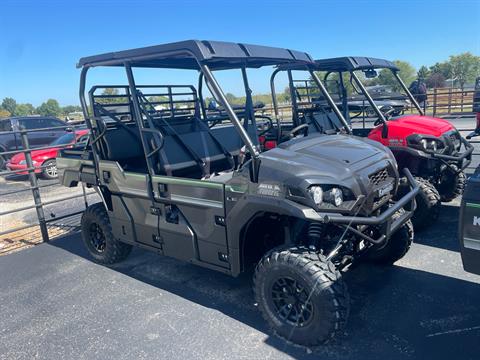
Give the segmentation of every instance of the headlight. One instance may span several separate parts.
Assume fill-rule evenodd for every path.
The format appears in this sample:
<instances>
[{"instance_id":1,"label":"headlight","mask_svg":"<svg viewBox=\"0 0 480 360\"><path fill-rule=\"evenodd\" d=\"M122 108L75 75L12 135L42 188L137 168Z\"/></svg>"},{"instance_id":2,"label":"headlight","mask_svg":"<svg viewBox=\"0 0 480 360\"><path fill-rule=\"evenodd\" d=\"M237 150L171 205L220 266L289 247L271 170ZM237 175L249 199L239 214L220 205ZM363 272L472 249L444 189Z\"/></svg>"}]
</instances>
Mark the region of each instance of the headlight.
<instances>
[{"instance_id":1,"label":"headlight","mask_svg":"<svg viewBox=\"0 0 480 360\"><path fill-rule=\"evenodd\" d=\"M328 203L334 205L338 207L342 205L344 200L343 193L342 189L333 187L328 190L324 191L321 186L315 185L309 188L309 192L313 200L317 206L320 206L323 202Z\"/></svg>"},{"instance_id":2,"label":"headlight","mask_svg":"<svg viewBox=\"0 0 480 360\"><path fill-rule=\"evenodd\" d=\"M19 165L26 165L26 160L21 160L19 163Z\"/></svg>"},{"instance_id":3,"label":"headlight","mask_svg":"<svg viewBox=\"0 0 480 360\"><path fill-rule=\"evenodd\" d=\"M407 137L407 142L409 146L422 150L434 152L443 152L447 146L442 139L438 138L434 138L417 134L415 134Z\"/></svg>"},{"instance_id":4,"label":"headlight","mask_svg":"<svg viewBox=\"0 0 480 360\"><path fill-rule=\"evenodd\" d=\"M342 205L343 201L343 193L341 189L337 188L332 188L332 189L325 193L324 198L325 196L325 201L329 202L333 204L338 207L338 206Z\"/></svg>"},{"instance_id":5,"label":"headlight","mask_svg":"<svg viewBox=\"0 0 480 360\"><path fill-rule=\"evenodd\" d=\"M317 206L321 204L323 200L323 191L321 187L319 186L311 186L309 189L309 193L310 193L314 201Z\"/></svg>"}]
</instances>

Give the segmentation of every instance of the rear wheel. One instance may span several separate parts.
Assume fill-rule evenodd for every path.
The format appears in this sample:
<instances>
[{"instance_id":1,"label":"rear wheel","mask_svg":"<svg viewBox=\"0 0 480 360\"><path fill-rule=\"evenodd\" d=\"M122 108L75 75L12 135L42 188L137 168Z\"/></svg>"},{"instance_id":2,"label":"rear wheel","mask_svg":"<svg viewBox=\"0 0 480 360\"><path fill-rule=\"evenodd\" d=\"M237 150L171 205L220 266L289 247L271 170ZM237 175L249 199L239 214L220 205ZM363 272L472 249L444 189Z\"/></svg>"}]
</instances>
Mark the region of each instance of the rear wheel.
<instances>
[{"instance_id":1,"label":"rear wheel","mask_svg":"<svg viewBox=\"0 0 480 360\"><path fill-rule=\"evenodd\" d=\"M268 252L257 265L254 277L254 287L255 297L263 316L277 334L287 340L304 345L315 345L326 342L335 336L345 325L349 311L349 298L347 288L335 266L323 256L305 247L279 247Z\"/></svg>"},{"instance_id":2,"label":"rear wheel","mask_svg":"<svg viewBox=\"0 0 480 360\"><path fill-rule=\"evenodd\" d=\"M439 193L442 201L449 202L453 200L457 197L463 194L466 182L466 177L464 172L462 171L459 172L457 167L452 164L452 168L448 168L443 174L440 182L437 187Z\"/></svg>"},{"instance_id":3,"label":"rear wheel","mask_svg":"<svg viewBox=\"0 0 480 360\"><path fill-rule=\"evenodd\" d=\"M56 161L55 159L51 159L46 161L42 164L42 177L45 179L50 180L55 179L58 177Z\"/></svg>"},{"instance_id":4,"label":"rear wheel","mask_svg":"<svg viewBox=\"0 0 480 360\"><path fill-rule=\"evenodd\" d=\"M420 231L426 228L435 222L438 218L441 204L440 200L440 196L434 185L424 178L419 177L415 177L415 180L420 188L418 193L415 198L416 202L416 209L411 220L416 231ZM410 189L405 185L400 188L397 196L402 197Z\"/></svg>"},{"instance_id":5,"label":"rear wheel","mask_svg":"<svg viewBox=\"0 0 480 360\"><path fill-rule=\"evenodd\" d=\"M379 248L373 248L369 250L368 259L372 262L384 265L390 265L403 258L410 248L414 238L414 228L412 223L409 219L405 224L394 233L383 247ZM395 220L403 214L405 210L402 209L393 215L392 220Z\"/></svg>"},{"instance_id":6,"label":"rear wheel","mask_svg":"<svg viewBox=\"0 0 480 360\"><path fill-rule=\"evenodd\" d=\"M129 254L131 252L132 246L121 242L115 239L113 235L111 226L106 209L102 203L98 203L90 206L85 210L81 220L82 238L85 245L90 254L98 263L105 264L112 264L124 260Z\"/></svg>"}]
</instances>

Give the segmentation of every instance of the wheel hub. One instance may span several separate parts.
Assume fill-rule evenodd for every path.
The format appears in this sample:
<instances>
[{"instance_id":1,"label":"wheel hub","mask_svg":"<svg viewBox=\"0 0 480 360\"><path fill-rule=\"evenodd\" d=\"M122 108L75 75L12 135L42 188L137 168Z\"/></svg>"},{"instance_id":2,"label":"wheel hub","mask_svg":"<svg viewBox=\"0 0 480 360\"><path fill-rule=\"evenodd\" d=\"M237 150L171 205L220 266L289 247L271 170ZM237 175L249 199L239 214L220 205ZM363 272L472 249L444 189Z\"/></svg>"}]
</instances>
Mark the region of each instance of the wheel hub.
<instances>
[{"instance_id":1,"label":"wheel hub","mask_svg":"<svg viewBox=\"0 0 480 360\"><path fill-rule=\"evenodd\" d=\"M284 321L291 325L298 326L304 326L313 319L313 305L306 287L298 281L288 277L277 279L272 287L272 296L273 302L277 315Z\"/></svg>"},{"instance_id":2,"label":"wheel hub","mask_svg":"<svg viewBox=\"0 0 480 360\"><path fill-rule=\"evenodd\" d=\"M104 234L102 230L97 224L94 223L90 225L89 239L92 246L96 251L100 253L104 251L105 249L106 242Z\"/></svg>"}]
</instances>

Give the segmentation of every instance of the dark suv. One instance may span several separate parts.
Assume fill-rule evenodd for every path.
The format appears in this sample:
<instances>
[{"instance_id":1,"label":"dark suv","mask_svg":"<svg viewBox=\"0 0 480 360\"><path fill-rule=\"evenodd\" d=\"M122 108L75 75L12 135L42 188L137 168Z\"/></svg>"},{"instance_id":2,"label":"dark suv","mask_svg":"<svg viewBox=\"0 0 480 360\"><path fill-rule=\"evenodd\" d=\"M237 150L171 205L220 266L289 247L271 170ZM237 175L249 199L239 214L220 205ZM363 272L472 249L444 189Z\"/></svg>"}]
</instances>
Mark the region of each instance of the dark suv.
<instances>
[{"instance_id":1,"label":"dark suv","mask_svg":"<svg viewBox=\"0 0 480 360\"><path fill-rule=\"evenodd\" d=\"M30 117L12 117L0 119L0 169L4 168L6 160L11 156L5 155L1 153L22 149L22 144L20 135L18 132L22 126L27 130L36 130L28 133L28 139L31 147L39 147L47 145L65 133L66 129L66 123L54 117L28 116Z\"/></svg>"}]
</instances>

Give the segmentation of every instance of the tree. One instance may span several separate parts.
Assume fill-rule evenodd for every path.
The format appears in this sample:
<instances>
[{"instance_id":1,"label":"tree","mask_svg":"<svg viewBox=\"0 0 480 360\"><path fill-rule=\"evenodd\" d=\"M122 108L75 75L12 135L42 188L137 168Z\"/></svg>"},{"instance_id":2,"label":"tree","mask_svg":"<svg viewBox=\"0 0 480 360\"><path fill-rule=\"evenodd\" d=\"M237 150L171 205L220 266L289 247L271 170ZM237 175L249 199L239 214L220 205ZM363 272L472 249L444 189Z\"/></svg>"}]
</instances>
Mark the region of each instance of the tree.
<instances>
[{"instance_id":1,"label":"tree","mask_svg":"<svg viewBox=\"0 0 480 360\"><path fill-rule=\"evenodd\" d=\"M68 105L61 108L62 112L64 115L68 115L70 113L82 111L82 108L80 106L76 105Z\"/></svg>"},{"instance_id":2,"label":"tree","mask_svg":"<svg viewBox=\"0 0 480 360\"><path fill-rule=\"evenodd\" d=\"M36 109L37 113L43 116L53 116L57 117L61 115L62 111L57 100L53 99L48 99L47 101L43 103Z\"/></svg>"},{"instance_id":3,"label":"tree","mask_svg":"<svg viewBox=\"0 0 480 360\"><path fill-rule=\"evenodd\" d=\"M464 87L465 83L469 82L473 82L480 72L480 56L475 56L469 52L450 56L449 61L451 67L452 77L457 80L462 88Z\"/></svg>"},{"instance_id":4,"label":"tree","mask_svg":"<svg viewBox=\"0 0 480 360\"><path fill-rule=\"evenodd\" d=\"M421 66L419 70L417 72L417 78L422 79L427 79L429 77L430 73L429 69L425 66Z\"/></svg>"},{"instance_id":5,"label":"tree","mask_svg":"<svg viewBox=\"0 0 480 360\"><path fill-rule=\"evenodd\" d=\"M98 98L94 99L97 103L104 104L123 103L125 103L129 102L129 100L126 95L124 96L117 96L120 95L118 88L112 88L106 87L103 91L101 95L103 96L107 96L108 97Z\"/></svg>"},{"instance_id":6,"label":"tree","mask_svg":"<svg viewBox=\"0 0 480 360\"><path fill-rule=\"evenodd\" d=\"M437 73L431 73L430 75L426 80L426 86L429 88L440 88L445 87L445 80L446 80L443 74L439 72Z\"/></svg>"},{"instance_id":7,"label":"tree","mask_svg":"<svg viewBox=\"0 0 480 360\"><path fill-rule=\"evenodd\" d=\"M0 107L0 118L3 118L8 117L12 114L11 113L4 109Z\"/></svg>"},{"instance_id":8,"label":"tree","mask_svg":"<svg viewBox=\"0 0 480 360\"><path fill-rule=\"evenodd\" d=\"M17 106L15 99L7 97L8 98L4 98L1 105L1 108L9 112L11 116L12 115L15 115L15 111Z\"/></svg>"},{"instance_id":9,"label":"tree","mask_svg":"<svg viewBox=\"0 0 480 360\"><path fill-rule=\"evenodd\" d=\"M430 66L430 73L435 73L442 74L443 78L446 79L451 77L451 64L447 62L443 62L441 63L437 62L432 66Z\"/></svg>"},{"instance_id":10,"label":"tree","mask_svg":"<svg viewBox=\"0 0 480 360\"><path fill-rule=\"evenodd\" d=\"M400 91L402 90L401 86L395 78L392 72L388 69L382 69L379 74L378 77L371 82L370 85L388 85L392 87L393 91ZM407 86L416 79L416 72L414 67L409 63L404 61L396 60L394 62L399 69L399 74L402 79Z\"/></svg>"},{"instance_id":11,"label":"tree","mask_svg":"<svg viewBox=\"0 0 480 360\"><path fill-rule=\"evenodd\" d=\"M16 106L15 113L16 116L27 116L35 114L35 109L33 105L29 103L25 103L23 104L19 104Z\"/></svg>"}]
</instances>

